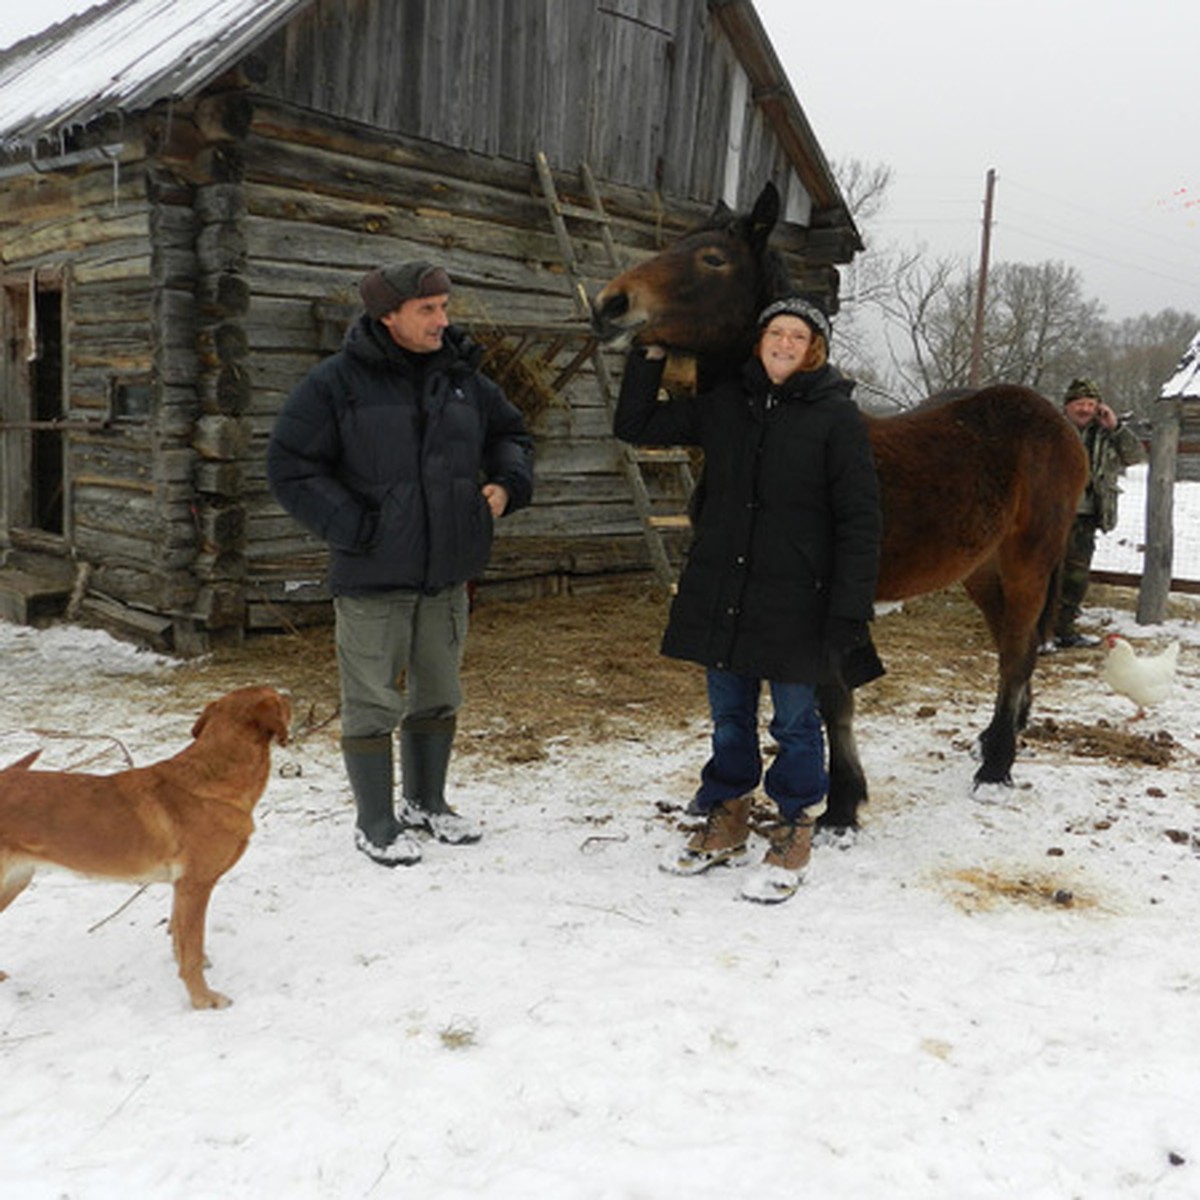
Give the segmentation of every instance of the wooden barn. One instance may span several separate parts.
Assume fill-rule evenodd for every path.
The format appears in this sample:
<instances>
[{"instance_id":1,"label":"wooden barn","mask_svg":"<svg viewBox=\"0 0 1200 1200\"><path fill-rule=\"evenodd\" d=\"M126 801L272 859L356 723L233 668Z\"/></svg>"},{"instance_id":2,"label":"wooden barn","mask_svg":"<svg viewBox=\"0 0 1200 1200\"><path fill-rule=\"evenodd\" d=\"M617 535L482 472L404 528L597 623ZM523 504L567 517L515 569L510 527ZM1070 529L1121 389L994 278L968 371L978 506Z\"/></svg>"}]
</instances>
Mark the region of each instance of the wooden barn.
<instances>
[{"instance_id":1,"label":"wooden barn","mask_svg":"<svg viewBox=\"0 0 1200 1200\"><path fill-rule=\"evenodd\" d=\"M634 461L609 435L610 359L591 342L578 295L703 220L717 200L747 208L768 178L785 196L785 221L777 236L798 282L836 302L837 268L862 247L850 213L749 0L109 0L0 53L0 455L0 615L26 622L65 612L181 653L203 650L213 639L328 618L323 549L275 505L265 485L265 442L283 398L356 316L356 281L371 265L418 256L439 260L457 281L452 315L488 347L489 369L526 413L537 441L535 506L504 521L485 585L518 594L587 584L661 565L662 533L687 484L686 464Z\"/></svg>"}]
</instances>

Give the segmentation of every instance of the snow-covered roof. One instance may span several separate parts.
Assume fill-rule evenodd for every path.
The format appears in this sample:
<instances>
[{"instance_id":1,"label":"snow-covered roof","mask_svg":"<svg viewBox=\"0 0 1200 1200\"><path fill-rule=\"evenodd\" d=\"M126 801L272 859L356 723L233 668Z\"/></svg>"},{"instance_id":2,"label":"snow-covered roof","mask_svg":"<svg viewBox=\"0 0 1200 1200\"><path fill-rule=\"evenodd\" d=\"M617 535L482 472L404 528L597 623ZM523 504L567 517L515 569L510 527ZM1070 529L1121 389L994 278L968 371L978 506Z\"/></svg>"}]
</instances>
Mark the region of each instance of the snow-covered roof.
<instances>
[{"instance_id":1,"label":"snow-covered roof","mask_svg":"<svg viewBox=\"0 0 1200 1200\"><path fill-rule=\"evenodd\" d=\"M291 15L313 0L108 0L0 52L0 147L9 152L34 147L107 112L142 110L164 99L186 97L239 60Z\"/></svg>"},{"instance_id":2,"label":"snow-covered roof","mask_svg":"<svg viewBox=\"0 0 1200 1200\"><path fill-rule=\"evenodd\" d=\"M1160 399L1187 398L1200 398L1200 333L1197 333L1182 357L1174 374L1163 386L1160 392Z\"/></svg>"}]
</instances>

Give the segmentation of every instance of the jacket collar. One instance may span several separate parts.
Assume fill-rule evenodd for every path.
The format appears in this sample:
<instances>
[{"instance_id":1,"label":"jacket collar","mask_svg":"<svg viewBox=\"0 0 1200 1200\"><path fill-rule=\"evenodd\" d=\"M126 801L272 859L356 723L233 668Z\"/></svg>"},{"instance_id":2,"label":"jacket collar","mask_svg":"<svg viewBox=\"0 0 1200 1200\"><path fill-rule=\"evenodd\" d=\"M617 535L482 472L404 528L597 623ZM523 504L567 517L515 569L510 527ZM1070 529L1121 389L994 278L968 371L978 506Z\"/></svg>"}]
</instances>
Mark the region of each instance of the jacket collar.
<instances>
[{"instance_id":1,"label":"jacket collar","mask_svg":"<svg viewBox=\"0 0 1200 1200\"><path fill-rule=\"evenodd\" d=\"M808 372L795 372L781 383L775 384L771 382L760 360L756 357L750 357L743 366L742 377L748 397L764 399L771 408L774 402L807 401L814 399L828 388L845 382L837 369L827 363L817 370Z\"/></svg>"},{"instance_id":2,"label":"jacket collar","mask_svg":"<svg viewBox=\"0 0 1200 1200\"><path fill-rule=\"evenodd\" d=\"M343 351L373 366L397 370L414 378L433 369L468 373L477 368L483 352L460 327L452 325L445 330L442 348L425 355L411 353L399 346L380 322L364 313L348 329L343 342Z\"/></svg>"}]
</instances>

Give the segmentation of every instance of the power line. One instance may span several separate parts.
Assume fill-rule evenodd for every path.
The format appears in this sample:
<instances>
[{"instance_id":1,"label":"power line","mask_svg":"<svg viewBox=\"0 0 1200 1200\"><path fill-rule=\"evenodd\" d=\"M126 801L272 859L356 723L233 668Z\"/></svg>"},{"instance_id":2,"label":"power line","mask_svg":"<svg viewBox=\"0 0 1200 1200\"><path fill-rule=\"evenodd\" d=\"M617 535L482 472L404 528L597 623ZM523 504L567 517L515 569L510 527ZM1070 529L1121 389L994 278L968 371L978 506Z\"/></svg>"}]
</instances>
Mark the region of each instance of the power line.
<instances>
[{"instance_id":1,"label":"power line","mask_svg":"<svg viewBox=\"0 0 1200 1200\"><path fill-rule=\"evenodd\" d=\"M1159 233L1128 221L1071 200L1048 193L1021 183L1005 179L1006 186L1014 186L1020 190L1100 219L1120 228L1175 245L1175 240L1168 234Z\"/></svg>"},{"instance_id":2,"label":"power line","mask_svg":"<svg viewBox=\"0 0 1200 1200\"><path fill-rule=\"evenodd\" d=\"M1138 263L1131 262L1098 253L1076 245L1055 240L1027 229L1002 222L996 222L1002 233L1006 228L1030 238L1080 255L1102 261L1121 268L1160 278L1168 282L1200 292L1200 286L1195 279L1183 279Z\"/></svg>"}]
</instances>

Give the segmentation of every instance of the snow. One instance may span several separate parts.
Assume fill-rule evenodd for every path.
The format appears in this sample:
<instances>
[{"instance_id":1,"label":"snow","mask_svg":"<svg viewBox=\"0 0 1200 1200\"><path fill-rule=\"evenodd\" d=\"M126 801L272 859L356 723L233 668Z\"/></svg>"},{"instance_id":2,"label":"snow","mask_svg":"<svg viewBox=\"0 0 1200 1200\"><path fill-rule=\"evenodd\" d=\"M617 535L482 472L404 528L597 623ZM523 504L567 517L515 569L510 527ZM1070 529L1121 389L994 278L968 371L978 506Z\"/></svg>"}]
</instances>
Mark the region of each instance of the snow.
<instances>
[{"instance_id":1,"label":"snow","mask_svg":"<svg viewBox=\"0 0 1200 1200\"><path fill-rule=\"evenodd\" d=\"M1178 397L1200 397L1200 333L1198 333L1182 356L1175 373L1162 387L1160 394L1161 398L1166 399Z\"/></svg>"},{"instance_id":2,"label":"snow","mask_svg":"<svg viewBox=\"0 0 1200 1200\"><path fill-rule=\"evenodd\" d=\"M91 7L89 0L7 0L0 12L0 51L25 38L41 32Z\"/></svg>"},{"instance_id":3,"label":"snow","mask_svg":"<svg viewBox=\"0 0 1200 1200\"><path fill-rule=\"evenodd\" d=\"M518 1197L522 1200L708 1197L1184 1198L1200 1195L1200 1045L1195 1034L1199 973L1200 832L1193 775L1200 748L1200 627L1193 614L1147 630L1121 609L1090 609L1088 624L1124 633L1141 649L1177 638L1184 644L1179 689L1145 724L1177 739L1173 764L1163 768L1075 756L1043 742L1021 752L1014 789L989 804L971 796L967 734L982 727L991 698L958 689L951 701L933 674L911 676L911 701L861 722L858 736L874 792L862 833L848 850L821 844L801 893L778 908L737 902L738 871L677 879L655 868L675 832L654 806L686 799L705 751L705 727L647 729L641 739L554 743L546 761L509 765L484 741L455 758L451 800L485 821L486 839L473 848L428 844L422 865L387 872L352 851L350 808L332 730L278 748L249 851L217 887L209 915L210 982L235 1000L226 1011L192 1012L171 963L165 926L170 894L43 872L0 921L0 1173L4 1196L26 1200L189 1197ZM182 698L176 663L74 627L35 631L0 623L0 764L42 745L44 765L107 771L164 757L185 745L198 705ZM1036 716L1120 726L1130 707L1099 684L1095 654L1059 655L1039 669Z\"/></svg>"},{"instance_id":4,"label":"snow","mask_svg":"<svg viewBox=\"0 0 1200 1200\"><path fill-rule=\"evenodd\" d=\"M185 96L247 50L287 13L293 0L169 0L126 0L101 14L94 14L71 32L71 37L14 54L9 62L0 64L0 96L4 100L0 121L0 137L6 145L29 145L67 125L81 124L101 112L147 105L170 96ZM37 20L34 32L47 32L44 23Z\"/></svg>"}]
</instances>

